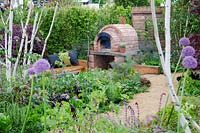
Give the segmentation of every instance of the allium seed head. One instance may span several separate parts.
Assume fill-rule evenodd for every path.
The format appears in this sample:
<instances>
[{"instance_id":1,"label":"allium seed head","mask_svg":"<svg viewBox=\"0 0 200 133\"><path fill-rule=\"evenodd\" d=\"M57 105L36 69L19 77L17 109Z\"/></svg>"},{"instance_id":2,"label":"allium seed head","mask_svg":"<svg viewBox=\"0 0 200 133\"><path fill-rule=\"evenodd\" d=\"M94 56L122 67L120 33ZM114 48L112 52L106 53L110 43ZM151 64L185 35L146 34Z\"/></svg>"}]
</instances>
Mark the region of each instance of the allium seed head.
<instances>
[{"instance_id":1,"label":"allium seed head","mask_svg":"<svg viewBox=\"0 0 200 133\"><path fill-rule=\"evenodd\" d=\"M33 67L36 71L38 73L42 72L46 70L50 69L50 65L48 61L44 59L40 59L34 63L33 66Z\"/></svg>"},{"instance_id":2,"label":"allium seed head","mask_svg":"<svg viewBox=\"0 0 200 133\"><path fill-rule=\"evenodd\" d=\"M190 56L194 56L195 53L195 49L191 46L187 46L183 48L182 51L182 57Z\"/></svg>"},{"instance_id":3,"label":"allium seed head","mask_svg":"<svg viewBox=\"0 0 200 133\"><path fill-rule=\"evenodd\" d=\"M198 64L196 59L192 56L187 56L183 59L182 64L184 67L193 69L197 67Z\"/></svg>"},{"instance_id":4,"label":"allium seed head","mask_svg":"<svg viewBox=\"0 0 200 133\"><path fill-rule=\"evenodd\" d=\"M191 43L190 42L189 38L184 37L180 39L179 42L179 46L187 46Z\"/></svg>"}]
</instances>

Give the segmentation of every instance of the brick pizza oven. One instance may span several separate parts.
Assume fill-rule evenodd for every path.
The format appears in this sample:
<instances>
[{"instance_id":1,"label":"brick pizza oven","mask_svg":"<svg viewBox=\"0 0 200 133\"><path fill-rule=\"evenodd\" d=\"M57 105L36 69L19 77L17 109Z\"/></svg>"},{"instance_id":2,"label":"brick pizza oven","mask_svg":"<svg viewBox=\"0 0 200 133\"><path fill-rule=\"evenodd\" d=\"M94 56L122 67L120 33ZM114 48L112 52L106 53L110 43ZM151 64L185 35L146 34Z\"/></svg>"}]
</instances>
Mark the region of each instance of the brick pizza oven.
<instances>
[{"instance_id":1,"label":"brick pizza oven","mask_svg":"<svg viewBox=\"0 0 200 133\"><path fill-rule=\"evenodd\" d=\"M112 24L104 27L100 30L98 34L95 38L94 42L93 51L90 51L89 60L89 68L92 69L98 67L106 69L110 68L110 67L109 63L115 61L124 61L125 57L129 55L136 55L139 50L138 42L138 38L137 34L135 30L131 25L127 24ZM121 50L123 46L124 50L122 53Z\"/></svg>"}]
</instances>

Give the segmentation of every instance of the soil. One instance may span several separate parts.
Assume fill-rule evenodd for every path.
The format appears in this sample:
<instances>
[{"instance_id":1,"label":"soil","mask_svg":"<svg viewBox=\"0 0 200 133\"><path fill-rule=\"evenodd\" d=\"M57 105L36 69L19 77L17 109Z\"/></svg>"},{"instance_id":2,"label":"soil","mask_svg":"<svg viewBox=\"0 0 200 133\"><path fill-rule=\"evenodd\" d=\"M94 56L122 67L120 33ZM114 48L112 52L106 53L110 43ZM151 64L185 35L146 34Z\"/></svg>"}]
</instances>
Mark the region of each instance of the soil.
<instances>
[{"instance_id":1,"label":"soil","mask_svg":"<svg viewBox=\"0 0 200 133\"><path fill-rule=\"evenodd\" d=\"M162 94L167 94L163 96L161 104L161 108L164 107L168 94L168 89L167 85L166 78L163 74L157 75L147 74L149 75L142 75L145 77L149 80L150 80L151 84L150 88L145 92L134 95L133 99L129 100L128 105L130 105L134 110L136 115L136 119L138 117L137 112L137 107L135 103L137 102L139 106L139 120L145 122L148 115L154 115L159 111L160 103L160 99ZM109 113L115 120L117 119L122 121L123 123L125 120L125 116L126 112L124 106L121 106L118 114L116 115L113 114L115 113ZM128 118L130 118L130 111L128 111L127 114ZM180 74L176 74L175 78L176 77L181 75ZM169 95L169 102L168 102L169 104L171 100ZM175 85L177 84L177 81L174 81Z\"/></svg>"}]
</instances>

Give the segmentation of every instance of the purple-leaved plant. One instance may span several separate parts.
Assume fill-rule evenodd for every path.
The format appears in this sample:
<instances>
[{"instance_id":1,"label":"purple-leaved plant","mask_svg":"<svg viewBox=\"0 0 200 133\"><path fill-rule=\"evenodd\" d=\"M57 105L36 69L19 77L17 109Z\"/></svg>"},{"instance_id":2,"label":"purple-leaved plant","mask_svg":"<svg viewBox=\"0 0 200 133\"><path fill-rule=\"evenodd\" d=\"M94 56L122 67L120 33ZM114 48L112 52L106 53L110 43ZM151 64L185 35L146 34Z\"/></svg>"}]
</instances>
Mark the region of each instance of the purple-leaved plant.
<instances>
[{"instance_id":1,"label":"purple-leaved plant","mask_svg":"<svg viewBox=\"0 0 200 133\"><path fill-rule=\"evenodd\" d=\"M196 68L198 64L197 65L197 60L192 56L187 56L183 59L182 64L185 68L195 69Z\"/></svg>"},{"instance_id":2,"label":"purple-leaved plant","mask_svg":"<svg viewBox=\"0 0 200 133\"><path fill-rule=\"evenodd\" d=\"M191 46L187 46L182 49L182 54L181 52L182 56L183 57L190 56L194 56L195 54L195 49Z\"/></svg>"},{"instance_id":3,"label":"purple-leaved plant","mask_svg":"<svg viewBox=\"0 0 200 133\"><path fill-rule=\"evenodd\" d=\"M13 28L12 45L12 55L13 57L17 57L17 56L19 49L22 37L22 29L21 24L13 24ZM43 37L42 37L40 33L37 33L35 38L34 41L33 51L31 52L41 54L42 52L43 47L44 43ZM30 24L27 25L27 29L26 33L28 37L28 40L32 40L31 39L32 34L33 26ZM5 36L4 32L5 30L3 29L1 30L0 31L0 36L1 34L3 38L0 41L0 43L3 47L5 44ZM25 41L24 44L25 46ZM30 48L30 45L29 46Z\"/></svg>"},{"instance_id":4,"label":"purple-leaved plant","mask_svg":"<svg viewBox=\"0 0 200 133\"><path fill-rule=\"evenodd\" d=\"M191 43L190 46L191 46L195 49L195 53L194 57L197 61L197 65L198 64L196 68L194 69L196 70L200 70L200 34L190 34L189 37Z\"/></svg>"}]
</instances>

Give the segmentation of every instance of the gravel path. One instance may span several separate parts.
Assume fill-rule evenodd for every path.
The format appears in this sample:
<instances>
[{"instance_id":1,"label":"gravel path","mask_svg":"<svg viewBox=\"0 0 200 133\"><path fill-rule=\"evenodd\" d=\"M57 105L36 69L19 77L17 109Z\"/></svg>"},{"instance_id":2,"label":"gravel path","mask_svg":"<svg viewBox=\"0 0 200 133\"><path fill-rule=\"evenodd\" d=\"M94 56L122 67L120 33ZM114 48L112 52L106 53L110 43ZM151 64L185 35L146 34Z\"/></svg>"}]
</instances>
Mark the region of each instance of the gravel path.
<instances>
[{"instance_id":1,"label":"gravel path","mask_svg":"<svg viewBox=\"0 0 200 133\"><path fill-rule=\"evenodd\" d=\"M163 107L167 98L168 91L166 79L164 75L160 74L161 75L144 75L151 83L151 87L146 91L148 92L141 93L134 95L133 99L129 100L129 101L128 105L132 106L136 114L136 118L137 116L137 106L134 104L137 102L139 106L139 117L140 121L146 121L146 117L149 115L152 115L157 113L159 109L160 98L163 93L167 94L164 97L163 95L162 106ZM112 117L114 117L114 119L118 119L122 121L126 120L125 119L125 108L122 106L120 109L119 113L120 114L116 115L111 114ZM129 110L128 112L128 116L130 116ZM181 74L177 74L176 77L179 75ZM169 100L170 101L171 101L170 97Z\"/></svg>"}]
</instances>

